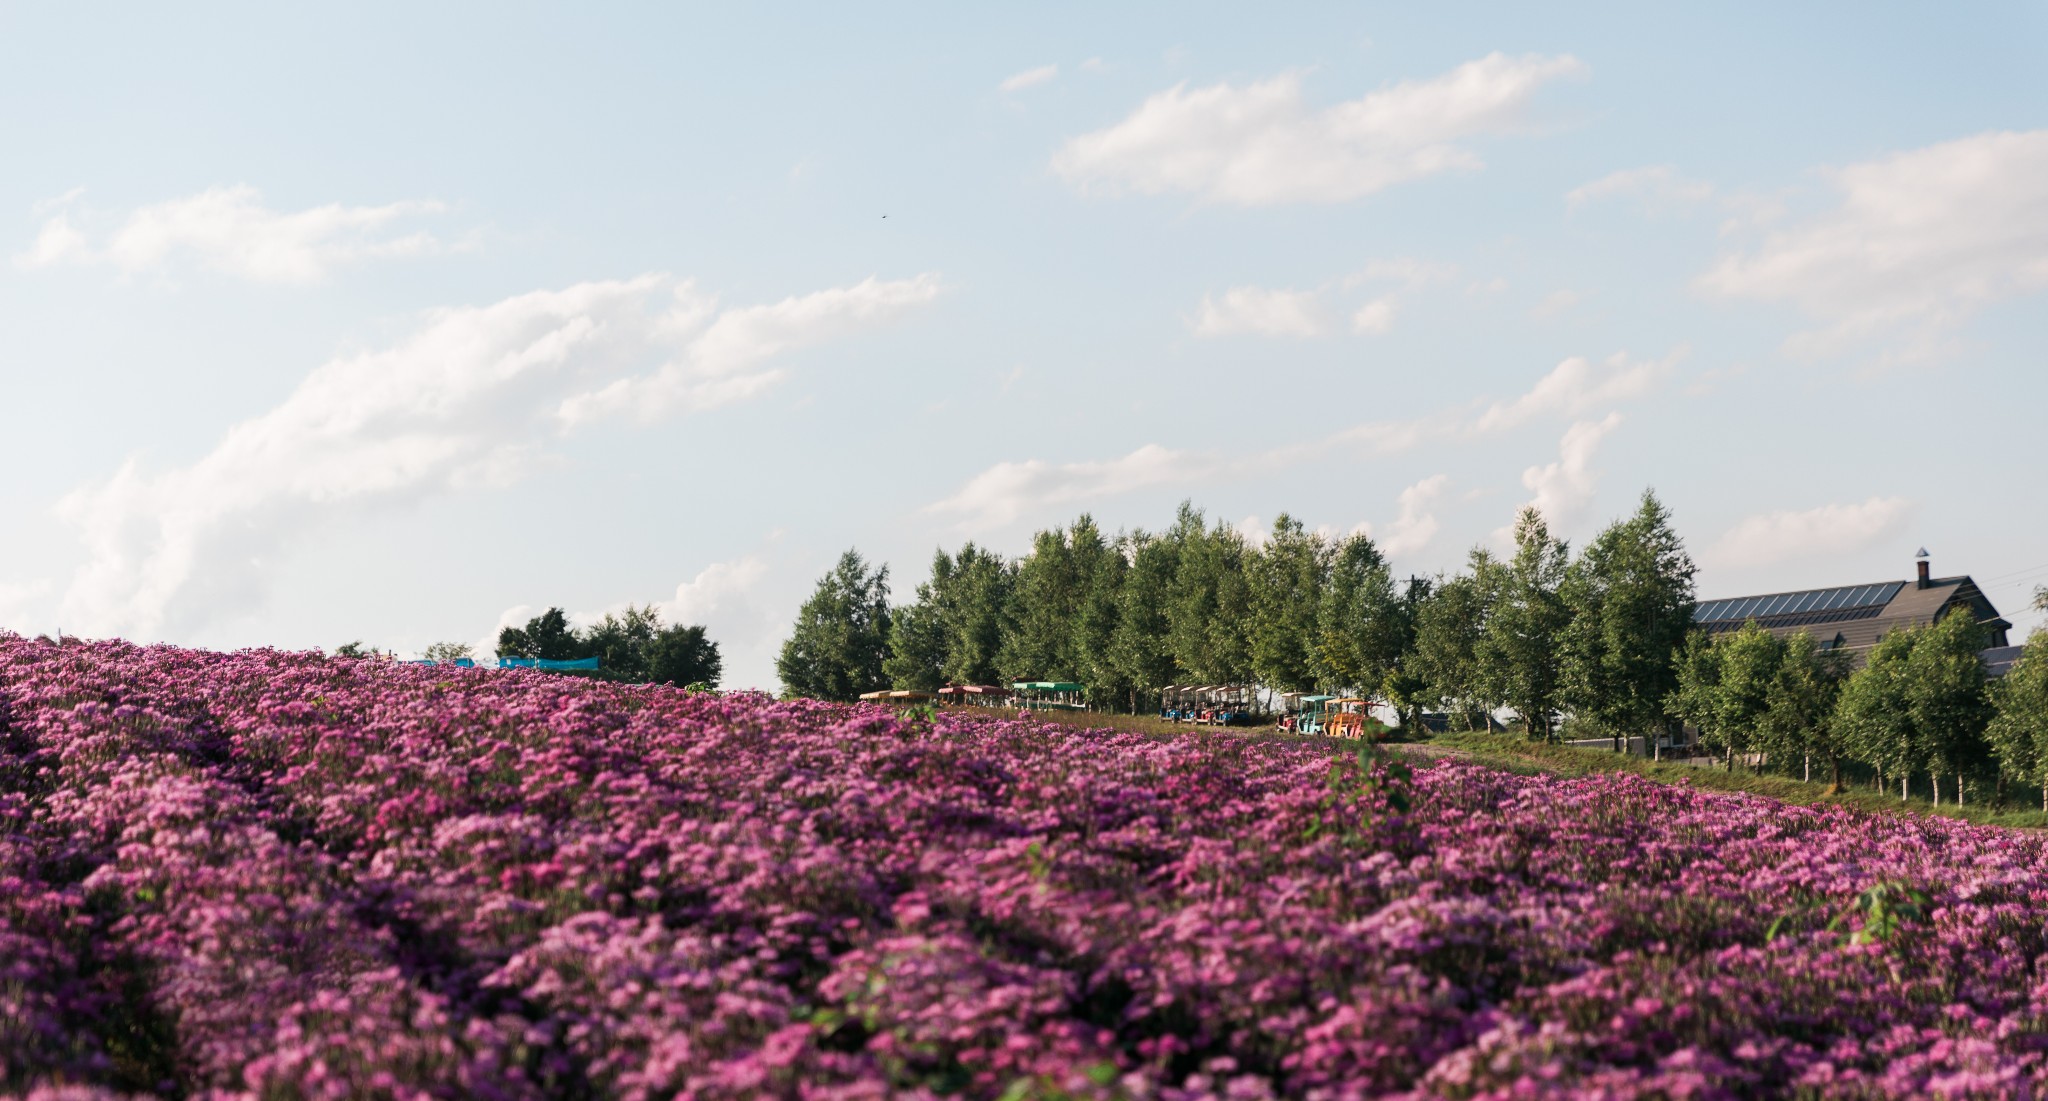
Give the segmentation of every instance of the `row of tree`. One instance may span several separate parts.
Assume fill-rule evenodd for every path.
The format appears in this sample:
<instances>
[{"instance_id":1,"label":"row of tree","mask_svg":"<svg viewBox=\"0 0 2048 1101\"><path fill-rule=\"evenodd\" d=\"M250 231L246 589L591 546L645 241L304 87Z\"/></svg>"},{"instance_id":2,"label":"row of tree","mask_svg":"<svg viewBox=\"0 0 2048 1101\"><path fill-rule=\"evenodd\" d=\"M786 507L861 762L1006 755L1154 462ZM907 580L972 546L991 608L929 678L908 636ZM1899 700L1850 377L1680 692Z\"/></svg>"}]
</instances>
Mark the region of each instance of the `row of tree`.
<instances>
[{"instance_id":1,"label":"row of tree","mask_svg":"<svg viewBox=\"0 0 2048 1101\"><path fill-rule=\"evenodd\" d=\"M1660 501L1646 491L1635 514L1604 529L1575 559L1533 508L1518 516L1513 555L1503 559L1477 548L1457 575L1400 579L1373 540L1362 534L1332 538L1283 514L1258 542L1184 503L1169 529L1105 535L1090 517L1035 535L1031 553L1015 561L970 543L955 553L937 552L912 601L892 606L887 571L849 550L804 605L777 664L792 694L843 700L882 686L931 691L943 684L1065 679L1085 683L1096 706L1142 709L1168 684L1257 684L1278 691L1345 691L1385 698L1414 720L1420 711L1453 711L1474 728L1503 706L1516 712L1534 737L1554 737L1562 714L1603 733L1640 732L1670 720L1667 701L1676 686L1675 657L1692 623L1695 570Z\"/></svg>"},{"instance_id":2,"label":"row of tree","mask_svg":"<svg viewBox=\"0 0 2048 1101\"><path fill-rule=\"evenodd\" d=\"M1694 635L1678 663L1678 686L1670 703L1731 766L1739 753L1761 768L1772 763L1807 774L1816 760L1826 768L1834 786L1840 786L1845 762L1865 765L1875 787L1895 780L1904 799L1916 777L1927 777L1929 794L1938 805L1945 789L1954 802L1966 803L1969 790L1989 780L2000 803L2009 784L2041 785L2048 810L2048 631L2034 634L2011 670L1997 681L1988 680L1981 654L1986 642L1983 628L1966 610L1958 609L1924 627L1889 631L1872 649L1864 666L1852 672L1848 654L1821 648L1806 632L1780 639L1753 624L1710 640Z\"/></svg>"},{"instance_id":3,"label":"row of tree","mask_svg":"<svg viewBox=\"0 0 2048 1101\"><path fill-rule=\"evenodd\" d=\"M628 606L621 615L609 613L585 628L574 629L562 609L553 606L521 626L502 628L496 646L499 656L553 660L600 659L596 678L633 683L667 683L682 687L717 688L722 672L722 661L717 642L708 638L702 625L664 625L657 608Z\"/></svg>"}]
</instances>

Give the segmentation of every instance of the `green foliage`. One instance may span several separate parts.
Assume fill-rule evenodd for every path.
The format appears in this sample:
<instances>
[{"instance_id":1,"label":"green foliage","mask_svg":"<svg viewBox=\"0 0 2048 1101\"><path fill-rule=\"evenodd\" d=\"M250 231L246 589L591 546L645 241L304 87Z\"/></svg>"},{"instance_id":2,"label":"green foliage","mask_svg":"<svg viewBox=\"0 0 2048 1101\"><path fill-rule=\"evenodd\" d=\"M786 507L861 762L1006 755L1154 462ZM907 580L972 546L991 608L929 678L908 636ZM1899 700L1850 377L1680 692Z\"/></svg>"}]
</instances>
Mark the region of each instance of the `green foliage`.
<instances>
[{"instance_id":1,"label":"green foliage","mask_svg":"<svg viewBox=\"0 0 2048 1101\"><path fill-rule=\"evenodd\" d=\"M1899 778L1921 770L1927 758L1911 717L1907 671L1913 649L1919 641L1919 631L1895 630L1885 635L1870 652L1866 664L1846 683L1833 720L1852 756L1874 766L1887 775Z\"/></svg>"},{"instance_id":2,"label":"green foliage","mask_svg":"<svg viewBox=\"0 0 2048 1101\"><path fill-rule=\"evenodd\" d=\"M1085 592L1075 556L1063 528L1037 532L1031 553L1016 566L1008 595L1007 615L1011 626L1000 641L1000 665L1005 677L1017 680L1075 680L1079 677L1075 630Z\"/></svg>"},{"instance_id":3,"label":"green foliage","mask_svg":"<svg viewBox=\"0 0 2048 1101\"><path fill-rule=\"evenodd\" d=\"M1107 541L1091 517L1084 514L1071 528L1068 537L1075 564L1075 577L1082 591L1077 618L1073 625L1073 650L1076 675L1089 687L1090 701L1098 706L1113 706L1123 701L1138 684L1124 675L1115 657L1115 637L1120 620L1122 591L1130 568L1124 543Z\"/></svg>"},{"instance_id":4,"label":"green foliage","mask_svg":"<svg viewBox=\"0 0 2048 1101\"><path fill-rule=\"evenodd\" d=\"M474 659L474 649L469 643L445 642L431 643L422 654L425 659L440 663L451 662L463 659Z\"/></svg>"},{"instance_id":5,"label":"green foliage","mask_svg":"<svg viewBox=\"0 0 2048 1101\"><path fill-rule=\"evenodd\" d=\"M562 609L550 606L542 615L529 620L523 627L506 627L501 630L497 644L497 652L502 656L552 660L570 660L587 656Z\"/></svg>"},{"instance_id":6,"label":"green foliage","mask_svg":"<svg viewBox=\"0 0 2048 1101\"><path fill-rule=\"evenodd\" d=\"M1500 701L1488 692L1479 670L1478 649L1500 589L1502 569L1487 550L1476 548L1470 554L1467 573L1437 583L1415 606L1415 636L1408 668L1425 687L1420 691L1436 706L1449 706L1459 711L1467 730L1482 728L1485 717Z\"/></svg>"},{"instance_id":7,"label":"green foliage","mask_svg":"<svg viewBox=\"0 0 2048 1101\"><path fill-rule=\"evenodd\" d=\"M1261 683L1283 691L1312 691L1317 685L1316 643L1318 610L1330 581L1332 550L1326 538L1307 531L1300 522L1283 512L1275 521L1269 541L1250 562L1250 654L1253 673Z\"/></svg>"},{"instance_id":8,"label":"green foliage","mask_svg":"<svg viewBox=\"0 0 2048 1101\"><path fill-rule=\"evenodd\" d=\"M1249 639L1250 587L1246 567L1250 553L1241 534L1219 520L1212 528L1204 529L1202 514L1184 502L1167 537L1179 544L1177 568L1167 604L1168 640L1176 662L1191 678L1204 683L1235 684L1249 682L1253 675Z\"/></svg>"},{"instance_id":9,"label":"green foliage","mask_svg":"<svg viewBox=\"0 0 2048 1101\"><path fill-rule=\"evenodd\" d=\"M1989 697L1994 712L1987 729L1987 740L2000 770L2007 776L2044 786L2044 806L2048 806L2048 631L2037 631L2029 638L2018 662L1990 688Z\"/></svg>"},{"instance_id":10,"label":"green foliage","mask_svg":"<svg viewBox=\"0 0 2048 1101\"><path fill-rule=\"evenodd\" d=\"M1693 623L1695 567L1670 523L1669 513L1647 489L1635 515L1603 530L1568 569L1559 595L1571 615L1562 633L1564 701L1577 716L1619 736L1647 732L1667 719L1666 703L1678 682L1675 657Z\"/></svg>"},{"instance_id":11,"label":"green foliage","mask_svg":"<svg viewBox=\"0 0 2048 1101\"><path fill-rule=\"evenodd\" d=\"M1900 881L1887 881L1876 884L1860 893L1829 922L1826 928L1829 932L1847 931L1847 944L1854 945L1888 942L1904 924L1924 922L1931 906L1930 896L1924 891ZM1851 919L1858 919L1853 930L1848 929Z\"/></svg>"},{"instance_id":12,"label":"green foliage","mask_svg":"<svg viewBox=\"0 0 2048 1101\"><path fill-rule=\"evenodd\" d=\"M1353 690L1363 696L1380 696L1415 637L1413 616L1396 591L1392 571L1376 544L1366 535L1350 535L1336 549L1315 626L1314 670L1324 687Z\"/></svg>"},{"instance_id":13,"label":"green foliage","mask_svg":"<svg viewBox=\"0 0 2048 1101\"><path fill-rule=\"evenodd\" d=\"M849 701L886 683L882 665L889 653L891 617L886 565L871 569L856 550L847 550L801 608L791 637L785 642L777 661L778 673L790 694L828 700Z\"/></svg>"},{"instance_id":14,"label":"green foliage","mask_svg":"<svg viewBox=\"0 0 2048 1101\"><path fill-rule=\"evenodd\" d=\"M553 606L521 627L507 627L501 631L497 650L501 656L555 660L600 659L596 673L576 673L601 679L630 683L704 684L715 686L722 675L722 660L716 643L709 639L703 626L664 625L655 606L627 606L622 613L608 613L585 630L571 629L565 612Z\"/></svg>"},{"instance_id":15,"label":"green foliage","mask_svg":"<svg viewBox=\"0 0 2048 1101\"><path fill-rule=\"evenodd\" d=\"M1906 671L1908 707L1913 728L1929 768L1938 775L1966 775L1979 769L1989 758L1983 735L1992 713L1981 656L1986 636L1967 608L1958 608L1923 630L1908 659Z\"/></svg>"},{"instance_id":16,"label":"green foliage","mask_svg":"<svg viewBox=\"0 0 2048 1101\"><path fill-rule=\"evenodd\" d=\"M334 657L361 658L374 656L379 652L373 647L367 647L359 640L353 640L334 648Z\"/></svg>"},{"instance_id":17,"label":"green foliage","mask_svg":"<svg viewBox=\"0 0 2048 1101\"><path fill-rule=\"evenodd\" d=\"M1506 565L1499 594L1475 650L1478 677L1486 694L1515 709L1531 739L1556 740L1558 711L1563 703L1561 641L1571 615L1559 592L1566 570L1568 547L1552 537L1542 516L1533 508L1523 508L1515 527L1516 554Z\"/></svg>"},{"instance_id":18,"label":"green foliage","mask_svg":"<svg viewBox=\"0 0 2048 1101\"><path fill-rule=\"evenodd\" d=\"M1873 649L1867 665L1847 682L1834 719L1855 756L1898 778L1926 771L1933 776L1937 799L1942 776L1966 776L1992 760L1995 751L1984 735L1994 712L1980 655L1984 632L1967 611L1949 614L1928 627L1890 631Z\"/></svg>"},{"instance_id":19,"label":"green foliage","mask_svg":"<svg viewBox=\"0 0 2048 1101\"><path fill-rule=\"evenodd\" d=\"M1013 594L1017 571L1007 560L970 542L955 555L935 551L930 579L918 586L916 601L895 611L906 629L899 639L892 619L883 677L898 688L931 691L946 683L985 684L1001 681L1007 672L1002 663L1017 653Z\"/></svg>"},{"instance_id":20,"label":"green foliage","mask_svg":"<svg viewBox=\"0 0 2048 1101\"><path fill-rule=\"evenodd\" d=\"M1124 683L1136 687L1157 688L1186 681L1186 671L1179 665L1168 637L1170 625L1167 610L1179 568L1179 544L1171 539L1151 536L1141 531L1130 536L1123 544L1131 562L1117 599L1117 620L1110 634L1108 660Z\"/></svg>"},{"instance_id":21,"label":"green foliage","mask_svg":"<svg viewBox=\"0 0 2048 1101\"><path fill-rule=\"evenodd\" d=\"M1831 786L1840 787L1840 766L1847 749L1834 727L1834 712L1849 672L1847 655L1837 650L1822 650L1809 633L1802 630L1786 640L1780 651L1780 664L1766 692L1766 707L1758 725L1759 742L1766 753L1784 760L1810 755L1821 759L1829 769Z\"/></svg>"}]
</instances>

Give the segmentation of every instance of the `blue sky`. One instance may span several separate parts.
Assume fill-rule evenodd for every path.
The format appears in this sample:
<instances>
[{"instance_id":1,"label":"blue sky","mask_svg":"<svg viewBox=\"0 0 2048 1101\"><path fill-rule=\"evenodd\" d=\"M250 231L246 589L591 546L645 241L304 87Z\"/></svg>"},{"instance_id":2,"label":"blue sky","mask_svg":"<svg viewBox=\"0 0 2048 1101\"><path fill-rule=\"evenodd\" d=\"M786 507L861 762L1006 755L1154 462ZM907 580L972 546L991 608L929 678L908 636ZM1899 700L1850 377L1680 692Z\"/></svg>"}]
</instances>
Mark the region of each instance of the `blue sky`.
<instances>
[{"instance_id":1,"label":"blue sky","mask_svg":"<svg viewBox=\"0 0 2048 1101\"><path fill-rule=\"evenodd\" d=\"M1533 500L1577 543L1653 486L1677 516L1711 596L1904 577L1924 544L1940 573L1971 572L2013 620L2048 568L2037 446L2048 254L2048 20L2037 5L1885 6L1578 7L1290 6L1284 19L1225 5L967 7L361 6L340 14L247 7L62 9L0 3L0 402L1 626L223 646L470 641L551 603L585 614L651 601L722 639L733 683L772 685L772 653L798 602L847 545L890 564L906 597L936 548L972 539L1012 552L1085 508L1109 529L1162 526L1183 497L1230 522L1263 527L1281 510L1336 533L1367 525L1405 572L1452 568Z\"/></svg>"}]
</instances>

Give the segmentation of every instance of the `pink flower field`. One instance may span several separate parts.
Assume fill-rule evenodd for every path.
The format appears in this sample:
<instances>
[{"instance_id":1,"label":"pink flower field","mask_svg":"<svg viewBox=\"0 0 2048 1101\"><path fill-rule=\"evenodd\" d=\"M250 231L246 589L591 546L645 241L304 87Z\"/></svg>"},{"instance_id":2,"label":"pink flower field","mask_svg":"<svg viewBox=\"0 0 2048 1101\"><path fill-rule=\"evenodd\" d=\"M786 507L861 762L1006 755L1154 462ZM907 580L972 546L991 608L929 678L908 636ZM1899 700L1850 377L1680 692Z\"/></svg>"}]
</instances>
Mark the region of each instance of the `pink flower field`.
<instances>
[{"instance_id":1,"label":"pink flower field","mask_svg":"<svg viewBox=\"0 0 2048 1101\"><path fill-rule=\"evenodd\" d=\"M2048 1091L2048 901L2041 839L2011 831L1802 808L1633 780L1521 777L1459 764L1366 766L1316 746L1209 735L1171 740L953 715L913 722L877 710L272 652L225 653L0 639L0 1091L39 1097L841 1097L1112 1098L1453 1096L2029 1096Z\"/></svg>"}]
</instances>

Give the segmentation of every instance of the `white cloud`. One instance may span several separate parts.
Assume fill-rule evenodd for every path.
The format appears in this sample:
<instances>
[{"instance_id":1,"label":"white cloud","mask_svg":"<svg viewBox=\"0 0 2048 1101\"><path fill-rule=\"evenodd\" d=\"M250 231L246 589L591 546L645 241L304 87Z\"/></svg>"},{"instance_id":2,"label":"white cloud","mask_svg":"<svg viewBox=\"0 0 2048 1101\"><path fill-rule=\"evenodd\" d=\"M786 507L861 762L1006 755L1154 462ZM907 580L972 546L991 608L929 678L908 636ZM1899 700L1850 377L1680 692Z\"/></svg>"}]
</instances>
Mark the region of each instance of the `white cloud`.
<instances>
[{"instance_id":1,"label":"white cloud","mask_svg":"<svg viewBox=\"0 0 2048 1101\"><path fill-rule=\"evenodd\" d=\"M1622 423L1622 414L1614 411L1599 421L1579 421L1569 427L1560 442L1558 461L1527 468L1522 477L1523 485L1534 494L1528 504L1538 510L1555 529L1573 522L1590 502L1597 483L1597 471L1593 469L1592 462L1600 443Z\"/></svg>"},{"instance_id":2,"label":"white cloud","mask_svg":"<svg viewBox=\"0 0 2048 1101\"><path fill-rule=\"evenodd\" d=\"M1536 306L1529 311L1531 318L1544 319L1555 316L1568 310L1580 302L1581 297L1577 292L1567 289L1560 289L1549 294Z\"/></svg>"},{"instance_id":3,"label":"white cloud","mask_svg":"<svg viewBox=\"0 0 2048 1101\"><path fill-rule=\"evenodd\" d=\"M1379 542L1384 552L1392 557L1421 550L1434 538L1440 526L1435 516L1427 511L1431 503L1440 497L1449 480L1448 475L1437 474L1405 488L1398 497L1399 515Z\"/></svg>"},{"instance_id":4,"label":"white cloud","mask_svg":"<svg viewBox=\"0 0 2048 1101\"><path fill-rule=\"evenodd\" d=\"M1873 497L1860 503L1827 505L1805 510L1782 510L1748 516L1737 523L1710 546L1703 557L1718 567L1737 568L1766 565L1790 559L1836 557L1861 551L1881 539L1898 534L1912 511L1913 503L1903 497Z\"/></svg>"},{"instance_id":5,"label":"white cloud","mask_svg":"<svg viewBox=\"0 0 2048 1101\"><path fill-rule=\"evenodd\" d=\"M1829 174L1841 200L1837 208L1772 235L1752 252L1727 254L1697 282L1705 291L1722 296L1791 303L1824 326L1789 340L1788 349L1799 354L1832 355L1866 339L1889 338L1902 357L1935 349L1947 329L1985 305L2048 288L2048 131L1987 133L1849 166Z\"/></svg>"},{"instance_id":6,"label":"white cloud","mask_svg":"<svg viewBox=\"0 0 2048 1101\"><path fill-rule=\"evenodd\" d=\"M973 478L957 494L926 507L928 512L956 512L990 527L1010 523L1028 512L1164 484L1179 484L1221 474L1231 465L1219 456L1171 450L1155 444L1149 444L1114 460L1053 464L1040 460L999 463Z\"/></svg>"},{"instance_id":7,"label":"white cloud","mask_svg":"<svg viewBox=\"0 0 2048 1101\"><path fill-rule=\"evenodd\" d=\"M1322 334L1326 327L1318 294L1313 291L1298 291L1242 286L1229 289L1219 298L1205 295L1191 329L1199 337L1250 334L1268 336L1310 337Z\"/></svg>"},{"instance_id":8,"label":"white cloud","mask_svg":"<svg viewBox=\"0 0 2048 1101\"><path fill-rule=\"evenodd\" d=\"M299 531L345 516L347 510L516 480L529 465L545 459L549 440L586 419L565 421L560 413L566 398L605 390L610 379L661 378L669 368L638 374L664 362L709 366L697 403L757 392L779 376L761 362L778 351L853 331L851 321L878 322L892 311L808 306L819 295L721 312L686 283L670 296L667 276L650 276L519 295L488 306L433 311L415 333L386 349L341 356L316 369L277 407L229 429L209 453L187 466L152 474L131 458L108 481L69 493L58 511L81 535L88 556L62 600L64 620L96 633L157 636L171 624L188 627L257 601L267 558ZM925 301L930 295L900 293L904 285L936 284L924 276L901 283L868 282L820 295L866 295L887 302ZM647 397L652 404L674 395L656 385ZM669 400L670 410L695 407Z\"/></svg>"},{"instance_id":9,"label":"white cloud","mask_svg":"<svg viewBox=\"0 0 2048 1101\"><path fill-rule=\"evenodd\" d=\"M64 263L110 265L130 274L164 267L181 255L208 269L260 282L303 283L318 281L335 267L363 260L415 256L442 250L443 244L429 233L394 233L392 224L442 211L443 205L429 201L405 201L379 206L326 205L295 212L277 212L262 205L256 188L240 186L212 188L199 194L139 208L98 247L72 223L68 209L48 216L33 246L14 259L19 267L32 268Z\"/></svg>"},{"instance_id":10,"label":"white cloud","mask_svg":"<svg viewBox=\"0 0 2048 1101\"><path fill-rule=\"evenodd\" d=\"M1624 353L1618 353L1597 365L1579 356L1563 360L1524 394L1512 402L1493 404L1472 423L1473 431L1482 433L1513 428L1542 414L1580 415L1593 408L1643 396L1672 373L1679 352L1660 360L1631 362Z\"/></svg>"},{"instance_id":11,"label":"white cloud","mask_svg":"<svg viewBox=\"0 0 2048 1101\"><path fill-rule=\"evenodd\" d=\"M1052 82L1058 75L1059 70L1057 64L1049 64L1015 73L1001 82L1000 91L1011 93Z\"/></svg>"},{"instance_id":12,"label":"white cloud","mask_svg":"<svg viewBox=\"0 0 2048 1101\"><path fill-rule=\"evenodd\" d=\"M1384 297L1368 301L1353 314L1352 322L1354 331L1365 334L1383 334L1391 330L1397 311L1393 300Z\"/></svg>"},{"instance_id":13,"label":"white cloud","mask_svg":"<svg viewBox=\"0 0 2048 1101\"><path fill-rule=\"evenodd\" d=\"M712 563L690 580L679 584L672 598L656 605L667 623L723 628L736 625L734 620L750 616L749 596L768 572L766 563L754 554L733 561Z\"/></svg>"},{"instance_id":14,"label":"white cloud","mask_svg":"<svg viewBox=\"0 0 2048 1101\"><path fill-rule=\"evenodd\" d=\"M1039 459L998 463L969 481L959 492L927 507L926 512L955 512L983 525L997 526L1050 507L1161 485L1182 485L1219 477L1286 468L1338 454L1396 454L1436 441L1465 439L1510 429L1540 416L1577 416L1593 406L1642 397L1670 372L1676 353L1664 360L1635 364L1619 353L1597 367L1576 356L1561 363L1515 401L1494 404L1475 414L1471 408L1443 411L1404 420L1363 423L1259 452L1239 453L1176 451L1151 443L1117 459L1053 464ZM1618 412L1601 421L1576 425L1568 434L1561 462L1529 471L1551 489L1530 485L1546 500L1566 501L1579 481L1589 485L1591 448L1620 420ZM1403 493L1404 517L1412 491L1417 508L1440 491L1425 481ZM1419 536L1428 517L1417 510L1410 533Z\"/></svg>"},{"instance_id":15,"label":"white cloud","mask_svg":"<svg viewBox=\"0 0 2048 1101\"><path fill-rule=\"evenodd\" d=\"M46 579L23 583L0 583L0 629L14 630L25 634L34 632L38 623L45 619L37 613L42 611L43 598L49 593L51 587ZM59 625L52 624L41 628L46 631L53 629Z\"/></svg>"},{"instance_id":16,"label":"white cloud","mask_svg":"<svg viewBox=\"0 0 2048 1101\"><path fill-rule=\"evenodd\" d=\"M601 387L569 395L560 404L559 415L566 424L577 425L611 416L627 416L646 422L677 413L700 411L751 397L780 379L781 371L754 369L767 359L804 346L840 338L932 301L941 289L937 276L927 274L906 280L885 281L872 277L854 286L824 290L766 305L716 311L715 301L686 283L676 289L676 306L661 324L668 335L692 334L677 355L655 372L613 380Z\"/></svg>"},{"instance_id":17,"label":"white cloud","mask_svg":"<svg viewBox=\"0 0 2048 1101\"><path fill-rule=\"evenodd\" d=\"M1346 282L1351 285L1366 281L1394 281L1413 287L1452 280L1457 276L1459 269L1455 264L1425 261L1410 257L1371 259Z\"/></svg>"},{"instance_id":18,"label":"white cloud","mask_svg":"<svg viewBox=\"0 0 2048 1101\"><path fill-rule=\"evenodd\" d=\"M1617 171L1567 192L1567 202L1574 207L1593 201L1621 198L1635 198L1649 208L1685 207L1713 201L1717 191L1711 183L1687 178L1670 165L1655 165Z\"/></svg>"},{"instance_id":19,"label":"white cloud","mask_svg":"<svg viewBox=\"0 0 2048 1101\"><path fill-rule=\"evenodd\" d=\"M1226 83L1191 90L1184 83L1152 96L1120 124L1072 139L1054 156L1053 169L1073 185L1152 194L1189 191L1211 200L1249 205L1353 200L1402 182L1447 171L1480 167L1481 160L1459 140L1514 129L1528 101L1545 83L1586 72L1572 56L1508 56L1496 52L1428 80L1404 82L1318 110L1305 104L1299 75L1286 74L1240 87Z\"/></svg>"}]
</instances>

